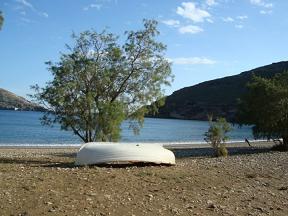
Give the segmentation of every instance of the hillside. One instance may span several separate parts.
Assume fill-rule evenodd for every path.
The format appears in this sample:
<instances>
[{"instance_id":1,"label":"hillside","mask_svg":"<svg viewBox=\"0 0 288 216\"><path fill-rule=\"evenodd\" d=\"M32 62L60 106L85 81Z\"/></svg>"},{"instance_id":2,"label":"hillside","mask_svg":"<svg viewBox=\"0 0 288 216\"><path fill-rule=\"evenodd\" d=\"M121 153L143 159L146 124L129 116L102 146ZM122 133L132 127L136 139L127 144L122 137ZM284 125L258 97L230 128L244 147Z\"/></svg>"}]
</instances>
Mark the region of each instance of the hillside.
<instances>
[{"instance_id":1,"label":"hillside","mask_svg":"<svg viewBox=\"0 0 288 216\"><path fill-rule=\"evenodd\" d=\"M44 109L36 104L33 103L29 101L22 97L18 96L13 93L8 91L1 88L0 89L0 109L10 110L14 110L16 109L20 110L33 111L43 111Z\"/></svg>"},{"instance_id":2,"label":"hillside","mask_svg":"<svg viewBox=\"0 0 288 216\"><path fill-rule=\"evenodd\" d=\"M186 87L172 93L174 94L167 96L165 106L160 109L158 114L153 116L149 115L150 117L169 118L203 120L207 120L207 114L213 114L214 117L219 116L227 117L226 118L231 121L234 117L236 112L238 98L245 92L247 83L251 78L253 74L264 77L271 77L278 73L288 69L288 61L275 63L248 71L243 72L237 75L222 78L204 82L190 87Z\"/></svg>"}]
</instances>

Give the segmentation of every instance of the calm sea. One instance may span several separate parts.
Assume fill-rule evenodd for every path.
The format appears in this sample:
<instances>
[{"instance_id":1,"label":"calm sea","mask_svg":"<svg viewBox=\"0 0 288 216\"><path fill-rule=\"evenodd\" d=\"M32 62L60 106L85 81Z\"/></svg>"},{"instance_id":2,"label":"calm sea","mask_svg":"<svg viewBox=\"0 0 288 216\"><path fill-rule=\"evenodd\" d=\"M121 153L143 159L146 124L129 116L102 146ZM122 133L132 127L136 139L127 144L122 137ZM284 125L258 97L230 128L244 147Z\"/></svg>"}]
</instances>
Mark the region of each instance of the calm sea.
<instances>
[{"instance_id":1,"label":"calm sea","mask_svg":"<svg viewBox=\"0 0 288 216\"><path fill-rule=\"evenodd\" d=\"M0 146L5 146L9 145L18 146L22 146L26 145L33 146L39 145L40 146L53 146L57 145L72 146L79 146L82 142L77 136L73 135L71 131L61 131L59 125L53 126L55 127L42 126L39 119L43 113L38 112L12 111L0 110ZM144 126L141 130L139 135L134 135L127 122L122 123L122 142L166 142L173 143L192 142L199 143L204 142L203 135L208 128L208 122L203 121L164 119L145 118ZM239 128L235 125L233 130L229 135L231 141L242 141L246 138L251 139L253 138L250 127L245 127Z\"/></svg>"}]
</instances>

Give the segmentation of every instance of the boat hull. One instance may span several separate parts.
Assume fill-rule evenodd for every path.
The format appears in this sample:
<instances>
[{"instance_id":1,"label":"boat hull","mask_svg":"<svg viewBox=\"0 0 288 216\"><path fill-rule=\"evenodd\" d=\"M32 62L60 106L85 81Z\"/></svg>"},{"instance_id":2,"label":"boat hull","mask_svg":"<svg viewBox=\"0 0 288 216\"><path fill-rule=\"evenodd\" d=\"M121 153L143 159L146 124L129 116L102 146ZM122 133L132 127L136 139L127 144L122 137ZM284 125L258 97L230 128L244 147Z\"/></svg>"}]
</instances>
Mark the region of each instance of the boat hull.
<instances>
[{"instance_id":1,"label":"boat hull","mask_svg":"<svg viewBox=\"0 0 288 216\"><path fill-rule=\"evenodd\" d=\"M157 144L144 144L110 143L85 143L80 149L77 154L75 165L87 165L108 163L119 162L125 163L126 162L142 162L149 163L175 165L175 157L173 152L165 148L161 145Z\"/></svg>"}]
</instances>

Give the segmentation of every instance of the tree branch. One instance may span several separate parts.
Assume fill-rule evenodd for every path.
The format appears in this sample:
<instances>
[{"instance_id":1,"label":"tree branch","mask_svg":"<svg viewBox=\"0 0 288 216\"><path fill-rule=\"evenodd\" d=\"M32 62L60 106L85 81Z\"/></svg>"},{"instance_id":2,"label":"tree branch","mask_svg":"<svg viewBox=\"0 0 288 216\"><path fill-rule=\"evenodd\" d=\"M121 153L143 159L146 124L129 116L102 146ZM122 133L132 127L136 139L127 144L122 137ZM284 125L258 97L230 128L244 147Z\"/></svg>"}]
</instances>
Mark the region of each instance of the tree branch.
<instances>
[{"instance_id":1,"label":"tree branch","mask_svg":"<svg viewBox=\"0 0 288 216\"><path fill-rule=\"evenodd\" d=\"M79 136L84 142L87 142L87 140L85 140L85 138L80 134L78 130L71 125L70 126L75 134Z\"/></svg>"}]
</instances>

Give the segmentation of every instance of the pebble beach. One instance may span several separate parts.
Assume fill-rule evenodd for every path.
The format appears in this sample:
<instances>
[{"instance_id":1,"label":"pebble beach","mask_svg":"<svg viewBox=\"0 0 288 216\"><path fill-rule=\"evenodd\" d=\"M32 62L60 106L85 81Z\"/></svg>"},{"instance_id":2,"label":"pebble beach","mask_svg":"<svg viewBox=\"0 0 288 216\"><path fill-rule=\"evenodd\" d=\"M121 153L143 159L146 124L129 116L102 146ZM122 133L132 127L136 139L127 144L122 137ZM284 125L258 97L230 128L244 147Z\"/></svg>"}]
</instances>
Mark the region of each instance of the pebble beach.
<instances>
[{"instance_id":1,"label":"pebble beach","mask_svg":"<svg viewBox=\"0 0 288 216\"><path fill-rule=\"evenodd\" d=\"M265 142L256 142L251 147L244 143L232 143L227 146L230 154L227 158L216 158L211 156L214 151L207 145L198 145L168 146L174 153L176 157L176 166L155 166L147 164L120 164L78 167L74 165L77 148L0 148L0 215L130 215L245 215L288 215L288 153L269 150L273 143Z\"/></svg>"}]
</instances>

